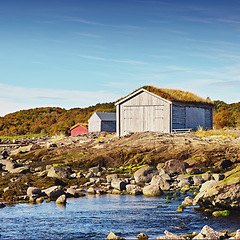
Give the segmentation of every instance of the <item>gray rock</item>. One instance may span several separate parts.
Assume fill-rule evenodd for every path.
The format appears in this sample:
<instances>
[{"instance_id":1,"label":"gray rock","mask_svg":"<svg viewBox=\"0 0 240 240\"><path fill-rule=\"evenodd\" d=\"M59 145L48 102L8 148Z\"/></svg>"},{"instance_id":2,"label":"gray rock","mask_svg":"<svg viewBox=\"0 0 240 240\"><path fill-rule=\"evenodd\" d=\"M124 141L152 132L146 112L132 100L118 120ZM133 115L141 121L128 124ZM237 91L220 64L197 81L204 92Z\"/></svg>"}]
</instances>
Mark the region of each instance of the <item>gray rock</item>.
<instances>
[{"instance_id":1,"label":"gray rock","mask_svg":"<svg viewBox=\"0 0 240 240\"><path fill-rule=\"evenodd\" d=\"M187 174L192 174L190 175L196 174L200 174L201 173L201 169L199 168L187 168L186 171Z\"/></svg>"},{"instance_id":2,"label":"gray rock","mask_svg":"<svg viewBox=\"0 0 240 240\"><path fill-rule=\"evenodd\" d=\"M49 198L50 196L50 200L55 201L56 201L56 199L60 196L64 194L64 192L61 186L54 186L47 189L41 191L46 194Z\"/></svg>"},{"instance_id":3,"label":"gray rock","mask_svg":"<svg viewBox=\"0 0 240 240\"><path fill-rule=\"evenodd\" d=\"M164 163L158 163L158 166L157 164L156 168L160 173L163 169L164 165Z\"/></svg>"},{"instance_id":4,"label":"gray rock","mask_svg":"<svg viewBox=\"0 0 240 240\"><path fill-rule=\"evenodd\" d=\"M87 178L91 178L95 176L93 172L88 172L85 177Z\"/></svg>"},{"instance_id":5,"label":"gray rock","mask_svg":"<svg viewBox=\"0 0 240 240\"><path fill-rule=\"evenodd\" d=\"M97 174L102 171L102 169L99 165L91 168L89 168L89 172L94 172L92 173Z\"/></svg>"},{"instance_id":6,"label":"gray rock","mask_svg":"<svg viewBox=\"0 0 240 240\"><path fill-rule=\"evenodd\" d=\"M100 183L101 182L99 177L91 177L89 180L90 182L95 183Z\"/></svg>"},{"instance_id":7,"label":"gray rock","mask_svg":"<svg viewBox=\"0 0 240 240\"><path fill-rule=\"evenodd\" d=\"M186 169L190 166L188 164L182 161L173 159L171 160L166 161L164 166L163 168L167 173L172 174L184 174L186 173Z\"/></svg>"},{"instance_id":8,"label":"gray rock","mask_svg":"<svg viewBox=\"0 0 240 240\"><path fill-rule=\"evenodd\" d=\"M218 161L215 165L215 166L220 167L224 169L228 169L227 168L232 166L233 164L233 162L232 161L228 159L223 159L225 160Z\"/></svg>"},{"instance_id":9,"label":"gray rock","mask_svg":"<svg viewBox=\"0 0 240 240\"><path fill-rule=\"evenodd\" d=\"M196 187L197 186L200 185L206 181L200 176L194 176L192 177L193 183Z\"/></svg>"},{"instance_id":10,"label":"gray rock","mask_svg":"<svg viewBox=\"0 0 240 240\"><path fill-rule=\"evenodd\" d=\"M203 191L199 192L194 199L194 204L198 204L203 207L208 208L212 208L233 209L240 209L240 184L236 184L226 185L226 183L222 183L224 184L216 184L211 187L207 188ZM222 182L218 182L216 183L220 183Z\"/></svg>"},{"instance_id":11,"label":"gray rock","mask_svg":"<svg viewBox=\"0 0 240 240\"><path fill-rule=\"evenodd\" d=\"M154 176L153 176L151 181L150 184L153 185L158 185L156 186L160 187L160 189L164 191L168 191L169 190L171 186L170 185L162 176L156 175Z\"/></svg>"},{"instance_id":12,"label":"gray rock","mask_svg":"<svg viewBox=\"0 0 240 240\"><path fill-rule=\"evenodd\" d=\"M34 187L28 187L27 192L27 196L31 198L38 198L42 195L42 191L38 188Z\"/></svg>"},{"instance_id":13,"label":"gray rock","mask_svg":"<svg viewBox=\"0 0 240 240\"><path fill-rule=\"evenodd\" d=\"M212 174L210 173L204 173L203 175L202 173L202 178L206 181L210 180L212 176Z\"/></svg>"},{"instance_id":14,"label":"gray rock","mask_svg":"<svg viewBox=\"0 0 240 240\"><path fill-rule=\"evenodd\" d=\"M119 175L117 174L109 174L111 175L107 175L106 178L108 183L109 183L115 179L119 178Z\"/></svg>"},{"instance_id":15,"label":"gray rock","mask_svg":"<svg viewBox=\"0 0 240 240\"><path fill-rule=\"evenodd\" d=\"M212 174L213 179L217 181L220 181L224 179L225 177L225 175L223 174Z\"/></svg>"},{"instance_id":16,"label":"gray rock","mask_svg":"<svg viewBox=\"0 0 240 240\"><path fill-rule=\"evenodd\" d=\"M66 203L66 195L64 194L60 196L56 199L56 203L58 204L62 204L65 205Z\"/></svg>"},{"instance_id":17,"label":"gray rock","mask_svg":"<svg viewBox=\"0 0 240 240\"><path fill-rule=\"evenodd\" d=\"M134 176L136 183L148 183L153 179L151 178L155 175L158 175L159 174L157 170L153 168L149 167L143 167L141 168L134 173Z\"/></svg>"},{"instance_id":18,"label":"gray rock","mask_svg":"<svg viewBox=\"0 0 240 240\"><path fill-rule=\"evenodd\" d=\"M68 178L68 172L66 168L61 166L52 166L48 171L48 172L47 176L49 177L64 178Z\"/></svg>"},{"instance_id":19,"label":"gray rock","mask_svg":"<svg viewBox=\"0 0 240 240\"><path fill-rule=\"evenodd\" d=\"M130 184L126 185L126 190L129 194L136 195L141 195L142 194L142 190L140 186L133 184Z\"/></svg>"},{"instance_id":20,"label":"gray rock","mask_svg":"<svg viewBox=\"0 0 240 240\"><path fill-rule=\"evenodd\" d=\"M182 203L183 206L186 206L194 204L193 203L193 198L189 196L185 197L184 201Z\"/></svg>"},{"instance_id":21,"label":"gray rock","mask_svg":"<svg viewBox=\"0 0 240 240\"><path fill-rule=\"evenodd\" d=\"M48 149L52 148L56 148L57 146L57 144L55 143L48 143L47 146Z\"/></svg>"},{"instance_id":22,"label":"gray rock","mask_svg":"<svg viewBox=\"0 0 240 240\"><path fill-rule=\"evenodd\" d=\"M73 179L77 177L77 173L73 173L70 175L70 179L71 178Z\"/></svg>"},{"instance_id":23,"label":"gray rock","mask_svg":"<svg viewBox=\"0 0 240 240\"><path fill-rule=\"evenodd\" d=\"M170 175L166 173L162 174L163 173L159 173L160 176L167 181L172 181L172 179Z\"/></svg>"},{"instance_id":24,"label":"gray rock","mask_svg":"<svg viewBox=\"0 0 240 240\"><path fill-rule=\"evenodd\" d=\"M167 235L165 236L161 236L156 239L160 240L169 239L169 240L174 239L181 240L185 240L185 238L181 236L174 234L166 230L163 232Z\"/></svg>"},{"instance_id":25,"label":"gray rock","mask_svg":"<svg viewBox=\"0 0 240 240\"><path fill-rule=\"evenodd\" d=\"M4 166L5 164L5 170L10 172L11 171L15 168L20 166L14 162L10 160L2 160L1 162Z\"/></svg>"},{"instance_id":26,"label":"gray rock","mask_svg":"<svg viewBox=\"0 0 240 240\"><path fill-rule=\"evenodd\" d=\"M107 240L122 240L125 239L121 237L116 235L112 232L110 232L106 239Z\"/></svg>"},{"instance_id":27,"label":"gray rock","mask_svg":"<svg viewBox=\"0 0 240 240\"><path fill-rule=\"evenodd\" d=\"M18 153L16 154L20 153L20 154L29 152L34 150L42 148L41 147L41 146L37 144L30 144L30 145L19 147L15 153Z\"/></svg>"},{"instance_id":28,"label":"gray rock","mask_svg":"<svg viewBox=\"0 0 240 240\"><path fill-rule=\"evenodd\" d=\"M126 188L127 182L123 179L114 179L113 181L112 179L111 186L112 187L120 191L126 190Z\"/></svg>"},{"instance_id":29,"label":"gray rock","mask_svg":"<svg viewBox=\"0 0 240 240\"><path fill-rule=\"evenodd\" d=\"M71 187L67 189L66 192L68 198L73 197L78 197L79 195L77 190L73 188L72 189Z\"/></svg>"},{"instance_id":30,"label":"gray rock","mask_svg":"<svg viewBox=\"0 0 240 240\"><path fill-rule=\"evenodd\" d=\"M158 187L160 186L154 185L147 185L149 186L145 186L143 189L143 195L150 196L159 196L163 194L162 190Z\"/></svg>"},{"instance_id":31,"label":"gray rock","mask_svg":"<svg viewBox=\"0 0 240 240\"><path fill-rule=\"evenodd\" d=\"M90 187L87 192L89 192L87 193L93 195L96 194L96 190L94 188Z\"/></svg>"},{"instance_id":32,"label":"gray rock","mask_svg":"<svg viewBox=\"0 0 240 240\"><path fill-rule=\"evenodd\" d=\"M23 167L18 167L8 171L11 173L14 174L24 174L28 172L30 172L30 166L21 166Z\"/></svg>"},{"instance_id":33,"label":"gray rock","mask_svg":"<svg viewBox=\"0 0 240 240\"><path fill-rule=\"evenodd\" d=\"M187 178L183 178L179 181L178 186L180 188L187 186L190 186L191 185L191 181L189 177L185 177Z\"/></svg>"},{"instance_id":34,"label":"gray rock","mask_svg":"<svg viewBox=\"0 0 240 240\"><path fill-rule=\"evenodd\" d=\"M225 235L225 233L222 233L214 231L212 228L207 225L205 225L202 229L200 233L192 239L194 240L198 240L198 239L200 240L205 239L218 240L223 239L223 238Z\"/></svg>"},{"instance_id":35,"label":"gray rock","mask_svg":"<svg viewBox=\"0 0 240 240\"><path fill-rule=\"evenodd\" d=\"M210 181L205 181L207 182L203 183L199 191L200 192L201 192L207 189L212 187L213 186L217 184L217 181L215 180L208 180Z\"/></svg>"}]
</instances>

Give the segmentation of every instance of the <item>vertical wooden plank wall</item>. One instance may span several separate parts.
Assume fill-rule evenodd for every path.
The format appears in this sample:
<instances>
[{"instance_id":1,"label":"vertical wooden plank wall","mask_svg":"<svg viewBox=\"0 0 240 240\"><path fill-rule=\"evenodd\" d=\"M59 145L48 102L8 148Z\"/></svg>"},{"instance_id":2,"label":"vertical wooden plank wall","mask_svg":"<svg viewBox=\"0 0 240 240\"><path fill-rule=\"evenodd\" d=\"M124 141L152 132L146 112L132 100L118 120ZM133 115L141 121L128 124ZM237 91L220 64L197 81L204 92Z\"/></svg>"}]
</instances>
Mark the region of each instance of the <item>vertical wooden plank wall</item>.
<instances>
[{"instance_id":1,"label":"vertical wooden plank wall","mask_svg":"<svg viewBox=\"0 0 240 240\"><path fill-rule=\"evenodd\" d=\"M150 93L143 91L122 103L117 106L117 115L118 119L117 123L118 135L124 135L130 132L157 131L155 132L170 132L171 125L169 124L170 120L170 103L159 97L157 97Z\"/></svg>"}]
</instances>

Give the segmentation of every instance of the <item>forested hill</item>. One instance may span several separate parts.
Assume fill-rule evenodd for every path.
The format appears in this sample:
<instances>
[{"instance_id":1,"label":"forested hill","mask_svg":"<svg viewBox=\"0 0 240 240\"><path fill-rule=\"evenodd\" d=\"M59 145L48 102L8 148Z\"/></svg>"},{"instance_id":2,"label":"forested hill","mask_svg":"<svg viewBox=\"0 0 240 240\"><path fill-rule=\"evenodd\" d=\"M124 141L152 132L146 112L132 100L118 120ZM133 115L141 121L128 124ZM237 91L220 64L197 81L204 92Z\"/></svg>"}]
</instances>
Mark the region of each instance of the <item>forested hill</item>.
<instances>
[{"instance_id":1,"label":"forested hill","mask_svg":"<svg viewBox=\"0 0 240 240\"><path fill-rule=\"evenodd\" d=\"M215 128L232 127L240 127L240 102L237 103L227 104L225 102L217 100L218 101L214 101L214 120L213 118L214 126Z\"/></svg>"},{"instance_id":2,"label":"forested hill","mask_svg":"<svg viewBox=\"0 0 240 240\"><path fill-rule=\"evenodd\" d=\"M83 126L87 126L87 122L90 117L95 111L100 112L115 112L115 107L114 103L102 103L104 104L99 104L85 108L76 108L68 110L61 108L54 108L50 107L44 108L38 108L26 110L22 110L14 113L9 114L3 117L0 117L0 136L11 136L22 135L37 134L48 135L52 136L60 132L69 135L70 133L70 128L76 124L80 122ZM233 127L240 127L240 102L238 103L226 104L225 102L217 100L219 101L214 101L215 108L214 113L214 128Z\"/></svg>"},{"instance_id":3,"label":"forested hill","mask_svg":"<svg viewBox=\"0 0 240 240\"><path fill-rule=\"evenodd\" d=\"M20 135L37 134L48 135L52 136L60 132L66 134L70 134L70 128L76 124L80 123L87 126L88 120L94 112L115 112L115 107L114 103L107 103L99 104L99 103L94 106L92 106L85 108L75 108L68 110L61 108L56 107L34 108L36 109L23 110L13 113L7 115L3 117L0 117L0 136L13 136Z\"/></svg>"}]
</instances>

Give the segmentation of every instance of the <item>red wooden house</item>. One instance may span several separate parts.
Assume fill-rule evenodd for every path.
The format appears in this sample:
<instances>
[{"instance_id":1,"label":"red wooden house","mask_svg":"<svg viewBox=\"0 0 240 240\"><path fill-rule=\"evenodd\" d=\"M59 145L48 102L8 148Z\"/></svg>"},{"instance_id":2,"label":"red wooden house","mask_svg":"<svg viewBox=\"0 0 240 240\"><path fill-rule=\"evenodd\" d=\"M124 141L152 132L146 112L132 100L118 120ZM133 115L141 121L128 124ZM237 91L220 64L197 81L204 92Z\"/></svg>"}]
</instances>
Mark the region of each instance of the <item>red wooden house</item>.
<instances>
[{"instance_id":1,"label":"red wooden house","mask_svg":"<svg viewBox=\"0 0 240 240\"><path fill-rule=\"evenodd\" d=\"M88 130L79 124L77 124L70 129L71 133L71 136L80 135L81 134L88 133Z\"/></svg>"}]
</instances>

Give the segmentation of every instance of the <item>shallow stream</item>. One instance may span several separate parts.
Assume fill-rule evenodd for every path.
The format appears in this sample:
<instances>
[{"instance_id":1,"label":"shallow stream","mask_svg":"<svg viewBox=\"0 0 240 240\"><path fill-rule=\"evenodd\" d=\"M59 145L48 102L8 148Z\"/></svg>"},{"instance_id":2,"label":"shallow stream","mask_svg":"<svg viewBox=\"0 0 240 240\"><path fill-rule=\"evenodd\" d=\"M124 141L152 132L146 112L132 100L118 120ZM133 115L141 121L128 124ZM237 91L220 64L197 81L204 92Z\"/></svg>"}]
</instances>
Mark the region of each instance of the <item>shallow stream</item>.
<instances>
[{"instance_id":1,"label":"shallow stream","mask_svg":"<svg viewBox=\"0 0 240 240\"><path fill-rule=\"evenodd\" d=\"M204 225L208 225L215 230L227 229L231 232L240 228L240 213L232 213L227 217L212 217L208 214L194 210L195 206L189 206L182 212L175 211L182 202L183 197L178 200L170 200L170 203L164 203L164 197L154 197L121 195L96 195L94 196L88 196L76 199L68 199L68 203L65 207L58 205L54 202L31 205L27 204L18 204L0 209L0 239L105 239L111 231L118 235L128 239L135 239L139 233L146 233L151 239L155 239L159 236L164 235L164 231L167 230L176 234L185 234L194 232L200 232Z\"/></svg>"}]
</instances>

